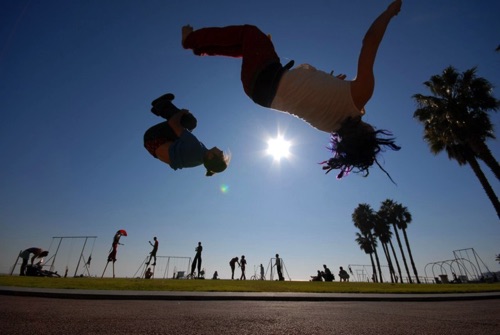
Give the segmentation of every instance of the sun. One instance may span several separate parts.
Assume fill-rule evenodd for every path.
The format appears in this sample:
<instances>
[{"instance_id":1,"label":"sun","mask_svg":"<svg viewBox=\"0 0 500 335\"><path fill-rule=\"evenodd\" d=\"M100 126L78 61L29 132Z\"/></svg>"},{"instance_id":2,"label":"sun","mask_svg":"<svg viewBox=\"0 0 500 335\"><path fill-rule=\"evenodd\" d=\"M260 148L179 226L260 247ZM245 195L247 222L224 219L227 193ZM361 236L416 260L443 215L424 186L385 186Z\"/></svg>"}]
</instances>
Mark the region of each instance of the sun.
<instances>
[{"instance_id":1,"label":"sun","mask_svg":"<svg viewBox=\"0 0 500 335\"><path fill-rule=\"evenodd\" d=\"M266 153L272 156L273 156L274 160L279 161L283 158L287 158L291 155L289 150L291 145L290 141L285 140L282 135L281 137L279 134L276 138L272 138L267 141L268 147Z\"/></svg>"}]
</instances>

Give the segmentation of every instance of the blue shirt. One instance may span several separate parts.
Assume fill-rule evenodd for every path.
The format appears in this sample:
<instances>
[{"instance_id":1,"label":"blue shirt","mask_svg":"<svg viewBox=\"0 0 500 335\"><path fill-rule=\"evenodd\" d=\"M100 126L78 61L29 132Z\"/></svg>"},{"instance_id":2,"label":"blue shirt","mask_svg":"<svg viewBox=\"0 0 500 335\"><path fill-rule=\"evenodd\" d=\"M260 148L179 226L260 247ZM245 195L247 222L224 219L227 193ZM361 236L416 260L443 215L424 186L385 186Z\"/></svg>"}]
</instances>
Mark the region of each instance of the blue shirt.
<instances>
[{"instance_id":1,"label":"blue shirt","mask_svg":"<svg viewBox=\"0 0 500 335\"><path fill-rule=\"evenodd\" d=\"M205 154L208 150L203 143L198 140L192 133L184 129L179 138L173 143L171 145L169 149L170 167L175 170L185 168L193 167L198 166L203 164L203 158Z\"/></svg>"}]
</instances>

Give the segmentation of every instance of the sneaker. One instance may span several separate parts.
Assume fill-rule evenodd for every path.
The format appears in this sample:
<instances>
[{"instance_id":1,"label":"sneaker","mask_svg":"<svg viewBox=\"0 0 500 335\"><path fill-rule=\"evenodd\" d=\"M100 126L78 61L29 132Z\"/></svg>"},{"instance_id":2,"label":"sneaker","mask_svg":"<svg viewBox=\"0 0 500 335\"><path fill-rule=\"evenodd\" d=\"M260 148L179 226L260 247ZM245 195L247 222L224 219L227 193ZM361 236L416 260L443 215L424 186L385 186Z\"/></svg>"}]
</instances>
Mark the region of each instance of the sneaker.
<instances>
[{"instance_id":1,"label":"sneaker","mask_svg":"<svg viewBox=\"0 0 500 335\"><path fill-rule=\"evenodd\" d=\"M151 103L153 107L151 108L151 112L156 115L164 118L167 120L182 110L178 109L172 102L175 97L172 93L167 93L156 99ZM191 131L195 129L197 125L197 119L190 113L189 113L182 116L180 122L181 125L188 130Z\"/></svg>"},{"instance_id":2,"label":"sneaker","mask_svg":"<svg viewBox=\"0 0 500 335\"><path fill-rule=\"evenodd\" d=\"M173 101L175 97L172 93L167 93L152 101L151 106L152 104L151 112L156 115L164 118L168 120L169 117L180 110L172 104L172 100Z\"/></svg>"}]
</instances>

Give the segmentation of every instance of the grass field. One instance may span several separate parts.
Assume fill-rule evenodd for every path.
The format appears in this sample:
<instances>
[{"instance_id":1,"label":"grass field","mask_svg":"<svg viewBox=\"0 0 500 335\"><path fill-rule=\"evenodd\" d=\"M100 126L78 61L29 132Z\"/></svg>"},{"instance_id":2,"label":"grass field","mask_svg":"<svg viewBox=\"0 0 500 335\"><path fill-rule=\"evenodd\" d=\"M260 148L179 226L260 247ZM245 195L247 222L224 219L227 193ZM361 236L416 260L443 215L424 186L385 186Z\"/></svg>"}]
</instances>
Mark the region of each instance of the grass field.
<instances>
[{"instance_id":1,"label":"grass field","mask_svg":"<svg viewBox=\"0 0 500 335\"><path fill-rule=\"evenodd\" d=\"M290 292L313 293L383 293L418 294L500 292L500 283L438 284L411 284L369 283L353 282L345 283L335 282L265 281L213 280L187 280L157 279L147 280L143 279L111 278L58 278L36 277L0 276L0 286L7 286L41 288L68 289L111 290L163 291L224 292Z\"/></svg>"}]
</instances>

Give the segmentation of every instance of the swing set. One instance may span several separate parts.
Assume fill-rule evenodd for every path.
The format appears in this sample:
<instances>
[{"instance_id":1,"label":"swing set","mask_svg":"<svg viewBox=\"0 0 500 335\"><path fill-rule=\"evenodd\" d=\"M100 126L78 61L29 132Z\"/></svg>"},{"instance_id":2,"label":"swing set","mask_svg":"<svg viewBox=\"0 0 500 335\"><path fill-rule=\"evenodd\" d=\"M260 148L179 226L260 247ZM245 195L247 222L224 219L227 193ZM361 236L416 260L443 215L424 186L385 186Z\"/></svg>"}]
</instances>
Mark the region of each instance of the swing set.
<instances>
[{"instance_id":1,"label":"swing set","mask_svg":"<svg viewBox=\"0 0 500 335\"><path fill-rule=\"evenodd\" d=\"M432 278L435 283L458 283L481 282L493 278L493 274L482 260L474 248L457 249L453 251L454 257L455 258L451 259L433 262L426 264L424 270L426 278L430 278L427 273L427 268L430 266L432 274ZM438 271L434 270L437 266Z\"/></svg>"},{"instance_id":2,"label":"swing set","mask_svg":"<svg viewBox=\"0 0 500 335\"><path fill-rule=\"evenodd\" d=\"M50 272L57 273L61 273L60 269L64 266L64 277L67 277L69 271L74 267L74 277L78 277L78 271L83 260L83 271L79 276L91 276L90 271L90 265L92 257L92 254L97 236L54 236L48 249L49 255L50 256L45 262L41 262L41 267L48 267ZM74 249L80 245L82 246L78 258L73 253ZM20 253L16 258L16 260L11 271L11 276L19 262ZM66 255L66 264L62 263L60 259L65 259L59 255ZM87 251L91 239L92 245L86 259Z\"/></svg>"},{"instance_id":3,"label":"swing set","mask_svg":"<svg viewBox=\"0 0 500 335\"><path fill-rule=\"evenodd\" d=\"M276 268L275 270L274 268L276 264L276 258L271 258L267 267L266 272L264 278L268 278L268 271L269 273L269 280L273 281L274 280L274 275L273 271L274 271L276 272L276 276L278 276L278 272ZM285 265L284 259L280 257L282 272L283 277L285 277L285 273L289 280L291 281L289 274Z\"/></svg>"}]
</instances>

